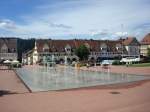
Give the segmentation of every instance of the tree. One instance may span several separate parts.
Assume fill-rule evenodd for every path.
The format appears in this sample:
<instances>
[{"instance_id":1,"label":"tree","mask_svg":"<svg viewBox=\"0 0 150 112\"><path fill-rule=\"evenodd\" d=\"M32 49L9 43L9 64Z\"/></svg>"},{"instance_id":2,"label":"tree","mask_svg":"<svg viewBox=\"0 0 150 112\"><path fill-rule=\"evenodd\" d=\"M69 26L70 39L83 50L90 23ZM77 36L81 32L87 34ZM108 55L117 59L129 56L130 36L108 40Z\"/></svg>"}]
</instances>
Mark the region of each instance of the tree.
<instances>
[{"instance_id":1,"label":"tree","mask_svg":"<svg viewBox=\"0 0 150 112\"><path fill-rule=\"evenodd\" d=\"M34 48L35 43L35 39L33 38L29 39L18 39L17 46L17 48L18 52L17 50L18 54L18 59L21 63L22 59L22 53L26 52Z\"/></svg>"},{"instance_id":2,"label":"tree","mask_svg":"<svg viewBox=\"0 0 150 112\"><path fill-rule=\"evenodd\" d=\"M84 45L80 45L75 51L75 53L79 58L82 62L82 60L87 60L90 53L88 48Z\"/></svg>"}]
</instances>

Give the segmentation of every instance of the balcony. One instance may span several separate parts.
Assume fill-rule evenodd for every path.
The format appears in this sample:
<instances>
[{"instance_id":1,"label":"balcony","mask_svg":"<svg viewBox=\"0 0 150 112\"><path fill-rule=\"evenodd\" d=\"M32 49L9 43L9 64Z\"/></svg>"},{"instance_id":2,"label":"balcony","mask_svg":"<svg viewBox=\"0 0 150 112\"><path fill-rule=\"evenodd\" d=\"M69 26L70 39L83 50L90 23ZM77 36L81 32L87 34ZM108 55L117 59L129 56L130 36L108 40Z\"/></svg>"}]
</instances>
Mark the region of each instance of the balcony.
<instances>
[{"instance_id":1,"label":"balcony","mask_svg":"<svg viewBox=\"0 0 150 112\"><path fill-rule=\"evenodd\" d=\"M17 53L0 53L0 59L10 59L14 60L17 59L17 55L18 57Z\"/></svg>"},{"instance_id":2,"label":"balcony","mask_svg":"<svg viewBox=\"0 0 150 112\"><path fill-rule=\"evenodd\" d=\"M53 56L51 55L58 56L72 56L76 54L72 53L69 53L69 54L65 52L44 52L39 54L41 55L39 56Z\"/></svg>"},{"instance_id":3,"label":"balcony","mask_svg":"<svg viewBox=\"0 0 150 112\"><path fill-rule=\"evenodd\" d=\"M102 57L115 57L123 54L121 53L108 52L102 53L104 52L91 52L90 56L93 57L91 56Z\"/></svg>"}]
</instances>

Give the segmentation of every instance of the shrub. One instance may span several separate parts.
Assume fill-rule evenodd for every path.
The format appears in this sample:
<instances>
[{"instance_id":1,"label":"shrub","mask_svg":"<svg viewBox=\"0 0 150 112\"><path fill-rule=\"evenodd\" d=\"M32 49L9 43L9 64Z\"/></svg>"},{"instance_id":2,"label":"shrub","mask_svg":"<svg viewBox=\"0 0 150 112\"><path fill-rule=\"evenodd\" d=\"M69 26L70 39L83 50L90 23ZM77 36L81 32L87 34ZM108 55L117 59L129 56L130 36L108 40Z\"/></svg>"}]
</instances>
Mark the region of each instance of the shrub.
<instances>
[{"instance_id":1,"label":"shrub","mask_svg":"<svg viewBox=\"0 0 150 112\"><path fill-rule=\"evenodd\" d=\"M150 62L150 58L148 57L144 57L141 61L141 63L149 63Z\"/></svg>"},{"instance_id":2,"label":"shrub","mask_svg":"<svg viewBox=\"0 0 150 112\"><path fill-rule=\"evenodd\" d=\"M120 62L120 60L117 60L113 61L112 65L123 65L127 63L123 62Z\"/></svg>"},{"instance_id":3,"label":"shrub","mask_svg":"<svg viewBox=\"0 0 150 112\"><path fill-rule=\"evenodd\" d=\"M80 63L80 67L86 66L86 63Z\"/></svg>"},{"instance_id":4,"label":"shrub","mask_svg":"<svg viewBox=\"0 0 150 112\"><path fill-rule=\"evenodd\" d=\"M19 63L17 64L12 64L11 67L14 68L21 68L23 66Z\"/></svg>"}]
</instances>

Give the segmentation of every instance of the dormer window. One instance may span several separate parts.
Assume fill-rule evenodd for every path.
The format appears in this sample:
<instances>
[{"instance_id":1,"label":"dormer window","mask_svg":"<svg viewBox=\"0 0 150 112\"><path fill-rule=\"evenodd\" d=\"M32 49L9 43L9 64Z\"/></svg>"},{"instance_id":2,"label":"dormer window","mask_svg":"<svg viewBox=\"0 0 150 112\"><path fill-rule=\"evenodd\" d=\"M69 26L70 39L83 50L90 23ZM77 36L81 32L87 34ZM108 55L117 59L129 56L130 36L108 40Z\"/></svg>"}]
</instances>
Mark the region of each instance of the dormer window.
<instances>
[{"instance_id":1,"label":"dormer window","mask_svg":"<svg viewBox=\"0 0 150 112\"><path fill-rule=\"evenodd\" d=\"M43 47L43 52L49 52L49 47L46 43Z\"/></svg>"},{"instance_id":2,"label":"dormer window","mask_svg":"<svg viewBox=\"0 0 150 112\"><path fill-rule=\"evenodd\" d=\"M66 45L65 50L68 54L69 53L71 52L71 46L70 45Z\"/></svg>"},{"instance_id":3,"label":"dormer window","mask_svg":"<svg viewBox=\"0 0 150 112\"><path fill-rule=\"evenodd\" d=\"M116 44L116 48L119 52L120 50L121 52L122 48L121 44Z\"/></svg>"},{"instance_id":4,"label":"dormer window","mask_svg":"<svg viewBox=\"0 0 150 112\"><path fill-rule=\"evenodd\" d=\"M13 47L10 51L10 52L15 53L16 51L15 47L14 49Z\"/></svg>"},{"instance_id":5,"label":"dormer window","mask_svg":"<svg viewBox=\"0 0 150 112\"><path fill-rule=\"evenodd\" d=\"M1 52L3 53L7 53L8 52L8 48L6 44L3 44L2 48L1 46Z\"/></svg>"},{"instance_id":6,"label":"dormer window","mask_svg":"<svg viewBox=\"0 0 150 112\"><path fill-rule=\"evenodd\" d=\"M102 52L107 52L107 46L104 42L103 44L101 44L100 48Z\"/></svg>"},{"instance_id":7,"label":"dormer window","mask_svg":"<svg viewBox=\"0 0 150 112\"><path fill-rule=\"evenodd\" d=\"M89 49L90 49L90 45L87 43L83 44Z\"/></svg>"}]
</instances>

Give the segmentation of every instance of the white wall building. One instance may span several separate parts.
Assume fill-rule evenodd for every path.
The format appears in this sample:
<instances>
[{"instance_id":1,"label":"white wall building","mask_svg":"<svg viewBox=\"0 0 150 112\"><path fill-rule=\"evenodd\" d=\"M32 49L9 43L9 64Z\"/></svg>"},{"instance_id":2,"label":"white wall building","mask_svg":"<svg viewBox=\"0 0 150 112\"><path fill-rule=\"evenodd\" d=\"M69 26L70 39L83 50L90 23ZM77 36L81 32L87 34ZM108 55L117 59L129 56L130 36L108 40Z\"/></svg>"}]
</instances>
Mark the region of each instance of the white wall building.
<instances>
[{"instance_id":1,"label":"white wall building","mask_svg":"<svg viewBox=\"0 0 150 112\"><path fill-rule=\"evenodd\" d=\"M27 57L29 58L25 60L31 61L27 63L34 64L36 64L42 62L45 58L48 60L52 60L52 59L57 62L58 61L64 63L64 62L67 58L68 63L70 61L80 60L79 59L75 54L75 49L81 45L84 44L89 50L90 51L89 60L96 60L104 58L106 59L111 58L119 58L123 56L139 56L139 45L138 41L135 41L135 39L130 39L133 40L129 42L128 40L129 38L122 40L109 41L111 40L75 40L77 39L71 40L60 40L42 39L36 40L34 49L30 50L32 51L27 52L25 57Z\"/></svg>"},{"instance_id":2,"label":"white wall building","mask_svg":"<svg viewBox=\"0 0 150 112\"><path fill-rule=\"evenodd\" d=\"M139 57L140 55L140 44L136 38L134 37L130 37L126 38L123 42L124 47L125 46L127 52L127 56L130 57Z\"/></svg>"}]
</instances>

